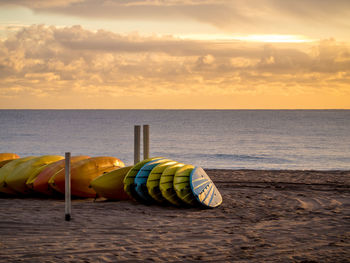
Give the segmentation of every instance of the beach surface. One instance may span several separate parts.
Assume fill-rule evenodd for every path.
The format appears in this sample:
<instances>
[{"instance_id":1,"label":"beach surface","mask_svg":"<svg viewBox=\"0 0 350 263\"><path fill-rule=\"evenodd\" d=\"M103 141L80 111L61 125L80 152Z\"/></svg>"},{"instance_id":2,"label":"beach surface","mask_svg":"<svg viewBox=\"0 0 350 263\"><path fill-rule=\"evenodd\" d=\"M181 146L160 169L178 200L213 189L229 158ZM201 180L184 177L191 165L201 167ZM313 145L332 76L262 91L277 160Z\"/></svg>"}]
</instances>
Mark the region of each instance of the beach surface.
<instances>
[{"instance_id":1,"label":"beach surface","mask_svg":"<svg viewBox=\"0 0 350 263\"><path fill-rule=\"evenodd\" d=\"M103 199L81 199L72 201L72 220L67 223L64 219L64 201L57 199L0 197L0 262L187 262L350 262L350 171L265 171L243 170L206 170L222 194L223 202L221 206L215 209L163 207L156 205L147 206L133 201L110 202Z\"/></svg>"}]
</instances>

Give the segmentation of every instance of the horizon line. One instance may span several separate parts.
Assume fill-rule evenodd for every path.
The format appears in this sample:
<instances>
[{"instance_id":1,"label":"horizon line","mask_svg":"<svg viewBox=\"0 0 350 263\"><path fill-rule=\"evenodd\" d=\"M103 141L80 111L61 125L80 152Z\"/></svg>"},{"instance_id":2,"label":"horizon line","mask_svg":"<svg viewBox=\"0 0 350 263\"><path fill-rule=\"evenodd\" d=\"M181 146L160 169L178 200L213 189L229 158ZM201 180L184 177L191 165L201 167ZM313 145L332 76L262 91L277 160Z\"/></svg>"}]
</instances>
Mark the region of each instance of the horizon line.
<instances>
[{"instance_id":1,"label":"horizon line","mask_svg":"<svg viewBox=\"0 0 350 263\"><path fill-rule=\"evenodd\" d=\"M242 110L281 110L291 111L296 110L350 110L350 108L265 108L234 108L230 109L214 108L193 108L195 109L189 108L0 108L0 110L151 110L182 110L186 111L195 110L215 110L219 111Z\"/></svg>"}]
</instances>

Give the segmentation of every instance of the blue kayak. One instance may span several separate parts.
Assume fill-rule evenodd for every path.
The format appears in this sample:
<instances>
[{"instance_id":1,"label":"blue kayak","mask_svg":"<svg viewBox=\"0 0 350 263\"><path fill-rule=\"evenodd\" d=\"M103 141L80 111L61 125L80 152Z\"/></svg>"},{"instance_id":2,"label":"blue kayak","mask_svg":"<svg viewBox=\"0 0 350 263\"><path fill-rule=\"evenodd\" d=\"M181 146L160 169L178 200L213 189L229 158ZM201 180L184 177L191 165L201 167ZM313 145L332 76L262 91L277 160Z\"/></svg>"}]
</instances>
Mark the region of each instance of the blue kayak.
<instances>
[{"instance_id":1,"label":"blue kayak","mask_svg":"<svg viewBox=\"0 0 350 263\"><path fill-rule=\"evenodd\" d=\"M141 200L147 203L151 203L155 200L149 195L147 185L146 187L148 177L151 172L153 168L162 163L169 161L168 159L159 159L157 160L151 161L147 163L140 169L135 178L134 183L134 187L135 192Z\"/></svg>"}]
</instances>

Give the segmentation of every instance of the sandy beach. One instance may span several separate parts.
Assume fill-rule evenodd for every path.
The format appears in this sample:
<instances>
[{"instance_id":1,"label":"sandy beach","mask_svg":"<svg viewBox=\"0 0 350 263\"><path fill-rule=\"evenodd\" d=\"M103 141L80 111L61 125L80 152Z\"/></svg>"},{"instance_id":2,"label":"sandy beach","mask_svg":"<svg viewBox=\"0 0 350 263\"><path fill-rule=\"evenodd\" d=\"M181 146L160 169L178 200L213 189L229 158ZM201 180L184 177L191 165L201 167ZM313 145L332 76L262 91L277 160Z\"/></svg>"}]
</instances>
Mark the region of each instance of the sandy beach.
<instances>
[{"instance_id":1,"label":"sandy beach","mask_svg":"<svg viewBox=\"0 0 350 263\"><path fill-rule=\"evenodd\" d=\"M2 196L0 200L0 262L189 262L346 262L350 262L350 171L319 172L315 171L265 171L243 170L206 170L217 186L223 197L223 203L219 208L210 209L163 207L155 205L147 206L131 201L112 202L99 199L95 201L91 199L72 200L72 220L68 222L64 221L64 200L36 198L10 198Z\"/></svg>"}]
</instances>

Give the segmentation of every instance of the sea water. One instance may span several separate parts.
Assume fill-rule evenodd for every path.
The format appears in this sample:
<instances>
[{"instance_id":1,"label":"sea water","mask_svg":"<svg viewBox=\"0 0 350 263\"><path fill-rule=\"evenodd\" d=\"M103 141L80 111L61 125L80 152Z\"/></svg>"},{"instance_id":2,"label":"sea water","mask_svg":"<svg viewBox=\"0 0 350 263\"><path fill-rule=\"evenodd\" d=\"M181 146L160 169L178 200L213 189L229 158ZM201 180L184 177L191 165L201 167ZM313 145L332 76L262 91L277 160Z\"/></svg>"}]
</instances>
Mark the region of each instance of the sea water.
<instances>
[{"instance_id":1,"label":"sea water","mask_svg":"<svg viewBox=\"0 0 350 263\"><path fill-rule=\"evenodd\" d=\"M0 110L0 152L14 152L21 156L55 154L63 155L68 151L75 155L104 156L116 156L129 165L133 164L134 125L150 124L150 156L163 156L183 163L196 165L207 168L242 169L304 169L327 170L350 170L350 110L345 110Z\"/></svg>"}]
</instances>

